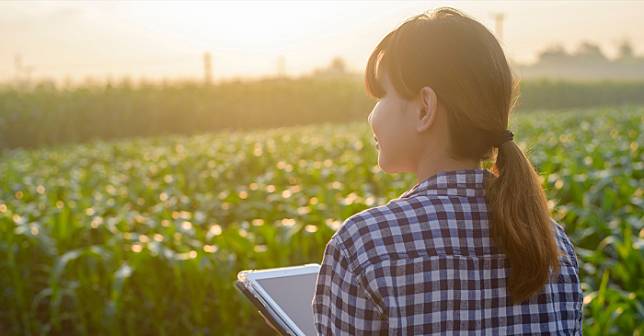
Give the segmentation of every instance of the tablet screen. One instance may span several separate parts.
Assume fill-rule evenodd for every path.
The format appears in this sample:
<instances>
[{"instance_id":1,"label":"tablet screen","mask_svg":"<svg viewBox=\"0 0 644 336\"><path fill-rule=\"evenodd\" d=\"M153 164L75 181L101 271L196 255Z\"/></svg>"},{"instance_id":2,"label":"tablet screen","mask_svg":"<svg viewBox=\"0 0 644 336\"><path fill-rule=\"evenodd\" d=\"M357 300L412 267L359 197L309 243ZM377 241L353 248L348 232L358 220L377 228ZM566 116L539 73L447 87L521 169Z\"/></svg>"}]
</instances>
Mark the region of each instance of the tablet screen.
<instances>
[{"instance_id":1,"label":"tablet screen","mask_svg":"<svg viewBox=\"0 0 644 336\"><path fill-rule=\"evenodd\" d=\"M312 302L315 290L315 285L318 273L312 273L308 274L287 276L256 280L273 299L306 335L317 335L314 324L313 317Z\"/></svg>"}]
</instances>

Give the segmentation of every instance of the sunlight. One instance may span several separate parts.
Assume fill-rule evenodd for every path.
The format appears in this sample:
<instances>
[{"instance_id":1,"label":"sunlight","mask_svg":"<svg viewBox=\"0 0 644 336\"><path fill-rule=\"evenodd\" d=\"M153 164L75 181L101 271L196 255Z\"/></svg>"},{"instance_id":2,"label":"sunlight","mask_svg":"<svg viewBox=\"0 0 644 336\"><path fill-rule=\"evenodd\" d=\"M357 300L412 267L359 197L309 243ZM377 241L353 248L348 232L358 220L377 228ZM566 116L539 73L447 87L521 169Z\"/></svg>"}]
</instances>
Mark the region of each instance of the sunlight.
<instances>
[{"instance_id":1,"label":"sunlight","mask_svg":"<svg viewBox=\"0 0 644 336\"><path fill-rule=\"evenodd\" d=\"M283 52L292 44L308 36L323 37L325 28L330 22L322 22L334 9L332 5L321 3L289 3L241 2L237 3L221 2L200 2L198 3L128 3L128 12L134 21L149 30L166 33L181 37L197 48L221 50L223 44L229 49L250 50L254 53L261 53L273 55Z\"/></svg>"}]
</instances>

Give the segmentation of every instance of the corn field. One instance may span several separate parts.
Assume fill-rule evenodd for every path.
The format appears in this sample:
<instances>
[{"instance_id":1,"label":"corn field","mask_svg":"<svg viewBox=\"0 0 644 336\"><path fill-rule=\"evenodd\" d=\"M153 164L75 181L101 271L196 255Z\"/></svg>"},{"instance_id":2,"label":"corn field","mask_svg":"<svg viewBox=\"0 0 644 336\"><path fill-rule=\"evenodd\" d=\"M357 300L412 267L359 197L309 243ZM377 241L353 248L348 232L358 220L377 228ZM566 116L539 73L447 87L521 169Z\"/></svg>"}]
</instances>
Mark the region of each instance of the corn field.
<instances>
[{"instance_id":1,"label":"corn field","mask_svg":"<svg viewBox=\"0 0 644 336\"><path fill-rule=\"evenodd\" d=\"M397 197L414 184L414 177L407 174L388 175L377 168L377 155L365 117L360 123L324 124L250 131L233 131L187 136L172 135L105 142L97 141L30 150L5 150L0 159L0 335L176 335L180 334L211 335L271 334L270 329L232 285L238 271L243 269L286 266L319 261L328 238L354 213ZM578 250L584 296L584 334L589 335L642 335L644 330L644 254L643 149L644 107L625 106L545 111L512 116L510 128L538 170L549 199L553 218L563 225Z\"/></svg>"}]
</instances>

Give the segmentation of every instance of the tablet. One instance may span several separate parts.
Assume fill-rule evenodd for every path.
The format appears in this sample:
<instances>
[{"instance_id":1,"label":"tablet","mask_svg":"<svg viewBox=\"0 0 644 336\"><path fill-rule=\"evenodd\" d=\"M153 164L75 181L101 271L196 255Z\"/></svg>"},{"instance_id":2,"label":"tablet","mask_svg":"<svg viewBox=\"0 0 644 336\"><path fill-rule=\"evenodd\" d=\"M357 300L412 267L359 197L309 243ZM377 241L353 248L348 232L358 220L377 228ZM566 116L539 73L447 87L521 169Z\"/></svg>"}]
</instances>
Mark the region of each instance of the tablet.
<instances>
[{"instance_id":1,"label":"tablet","mask_svg":"<svg viewBox=\"0 0 644 336\"><path fill-rule=\"evenodd\" d=\"M274 326L285 335L317 336L313 320L312 302L315 290L315 285L320 268L320 264L306 264L305 265L256 270L247 270L239 272L235 284L236 288L247 297Z\"/></svg>"}]
</instances>

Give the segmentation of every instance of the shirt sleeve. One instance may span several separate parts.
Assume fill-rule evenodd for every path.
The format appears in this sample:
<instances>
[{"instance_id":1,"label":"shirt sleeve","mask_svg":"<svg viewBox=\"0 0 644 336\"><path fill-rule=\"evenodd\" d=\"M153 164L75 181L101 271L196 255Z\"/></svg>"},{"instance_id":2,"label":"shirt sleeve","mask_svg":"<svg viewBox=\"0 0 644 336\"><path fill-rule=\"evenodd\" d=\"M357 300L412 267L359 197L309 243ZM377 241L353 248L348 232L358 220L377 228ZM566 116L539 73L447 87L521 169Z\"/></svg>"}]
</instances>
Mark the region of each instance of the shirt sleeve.
<instances>
[{"instance_id":1,"label":"shirt sleeve","mask_svg":"<svg viewBox=\"0 0 644 336\"><path fill-rule=\"evenodd\" d=\"M570 260L574 267L576 282L575 292L574 294L577 299L577 308L575 312L575 326L572 331L573 335L583 335L583 293L580 284L579 266L578 257L573 244L569 237L566 233L564 228L559 223L555 222L558 228L557 234L563 242L563 245Z\"/></svg>"},{"instance_id":2,"label":"shirt sleeve","mask_svg":"<svg viewBox=\"0 0 644 336\"><path fill-rule=\"evenodd\" d=\"M573 248L571 258L573 262L577 276L577 284L578 308L576 312L576 329L574 332L575 335L583 335L583 293L580 284L579 266L576 253ZM572 243L570 243L570 244L572 248Z\"/></svg>"},{"instance_id":3,"label":"shirt sleeve","mask_svg":"<svg viewBox=\"0 0 644 336\"><path fill-rule=\"evenodd\" d=\"M315 293L312 303L315 327L319 335L377 335L386 333L386 323L379 311L349 266L349 262L342 249L333 238L327 243L324 253L315 288Z\"/></svg>"}]
</instances>

